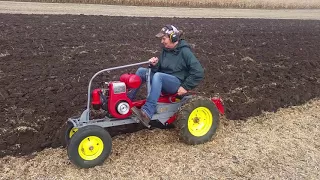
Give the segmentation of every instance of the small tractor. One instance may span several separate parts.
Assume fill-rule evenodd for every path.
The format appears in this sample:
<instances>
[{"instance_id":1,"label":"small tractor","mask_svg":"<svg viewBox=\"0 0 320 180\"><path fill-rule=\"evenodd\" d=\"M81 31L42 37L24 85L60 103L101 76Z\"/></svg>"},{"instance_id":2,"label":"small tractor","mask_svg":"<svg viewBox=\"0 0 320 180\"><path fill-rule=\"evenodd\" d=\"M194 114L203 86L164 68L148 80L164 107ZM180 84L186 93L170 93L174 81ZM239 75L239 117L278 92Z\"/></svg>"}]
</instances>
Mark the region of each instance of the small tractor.
<instances>
[{"instance_id":1,"label":"small tractor","mask_svg":"<svg viewBox=\"0 0 320 180\"><path fill-rule=\"evenodd\" d=\"M141 108L147 100L131 101L127 95L130 89L139 87L142 84L141 79L138 75L127 73L121 75L118 81L105 82L103 87L91 91L92 80L98 75L104 72L135 66L140 66L151 62L147 61L138 63L104 69L94 74L89 83L88 89L87 106L80 117L73 118L69 118L67 122L67 129L65 133L65 137L67 146L67 154L72 163L81 168L90 168L102 164L111 153L112 147L112 138L105 128L135 123L139 123L139 119L132 113L131 108L134 107ZM188 93L181 96L175 94L167 95L161 94L158 100L156 112L151 119L151 121L158 121L165 126L172 125L179 130L180 139L187 144L194 145L204 143L210 141L218 128L220 114L224 114L224 108L222 100L219 97L207 98L196 95L196 93ZM150 92L150 77L151 69L149 64L146 75L148 96ZM94 118L89 114L95 111L100 111L105 112L104 116L98 118Z\"/></svg>"}]
</instances>

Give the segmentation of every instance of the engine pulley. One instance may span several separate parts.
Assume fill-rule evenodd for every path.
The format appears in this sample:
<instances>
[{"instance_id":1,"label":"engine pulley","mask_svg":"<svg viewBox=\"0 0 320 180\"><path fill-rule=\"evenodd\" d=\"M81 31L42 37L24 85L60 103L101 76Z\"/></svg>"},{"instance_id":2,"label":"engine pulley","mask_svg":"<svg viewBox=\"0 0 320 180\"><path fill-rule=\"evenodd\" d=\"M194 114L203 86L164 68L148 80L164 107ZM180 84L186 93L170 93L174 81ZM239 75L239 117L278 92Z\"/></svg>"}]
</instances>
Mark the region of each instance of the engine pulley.
<instances>
[{"instance_id":1,"label":"engine pulley","mask_svg":"<svg viewBox=\"0 0 320 180\"><path fill-rule=\"evenodd\" d=\"M130 109L130 106L128 102L123 101L119 103L118 102L117 108L117 112L122 115L124 115L128 113Z\"/></svg>"}]
</instances>

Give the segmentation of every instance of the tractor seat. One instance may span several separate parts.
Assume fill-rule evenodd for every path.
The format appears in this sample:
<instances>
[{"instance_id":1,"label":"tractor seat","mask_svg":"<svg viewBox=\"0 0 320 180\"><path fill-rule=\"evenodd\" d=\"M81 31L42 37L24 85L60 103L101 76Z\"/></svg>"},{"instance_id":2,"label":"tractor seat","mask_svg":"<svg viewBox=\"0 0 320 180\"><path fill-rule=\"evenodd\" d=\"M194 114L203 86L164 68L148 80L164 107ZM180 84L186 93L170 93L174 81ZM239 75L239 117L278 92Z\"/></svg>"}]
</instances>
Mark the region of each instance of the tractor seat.
<instances>
[{"instance_id":1,"label":"tractor seat","mask_svg":"<svg viewBox=\"0 0 320 180\"><path fill-rule=\"evenodd\" d=\"M177 99L181 100L183 97L188 96L194 94L194 93L188 91L188 92L182 95L177 95L177 93L173 94L169 94L161 92L160 97L161 99L165 99L167 98L172 101L173 100L174 102L176 98Z\"/></svg>"}]
</instances>

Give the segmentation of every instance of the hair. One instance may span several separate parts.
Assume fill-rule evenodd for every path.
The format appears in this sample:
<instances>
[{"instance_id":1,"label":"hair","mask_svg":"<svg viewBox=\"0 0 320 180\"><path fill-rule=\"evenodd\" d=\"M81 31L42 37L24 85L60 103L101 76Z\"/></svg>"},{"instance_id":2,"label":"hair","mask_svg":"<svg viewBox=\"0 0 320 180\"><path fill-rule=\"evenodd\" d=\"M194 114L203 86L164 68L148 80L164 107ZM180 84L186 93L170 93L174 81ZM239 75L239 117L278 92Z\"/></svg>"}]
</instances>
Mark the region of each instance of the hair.
<instances>
[{"instance_id":1,"label":"hair","mask_svg":"<svg viewBox=\"0 0 320 180\"><path fill-rule=\"evenodd\" d=\"M181 30L177 30L180 32L178 34L180 40L181 38L184 34L185 33Z\"/></svg>"}]
</instances>

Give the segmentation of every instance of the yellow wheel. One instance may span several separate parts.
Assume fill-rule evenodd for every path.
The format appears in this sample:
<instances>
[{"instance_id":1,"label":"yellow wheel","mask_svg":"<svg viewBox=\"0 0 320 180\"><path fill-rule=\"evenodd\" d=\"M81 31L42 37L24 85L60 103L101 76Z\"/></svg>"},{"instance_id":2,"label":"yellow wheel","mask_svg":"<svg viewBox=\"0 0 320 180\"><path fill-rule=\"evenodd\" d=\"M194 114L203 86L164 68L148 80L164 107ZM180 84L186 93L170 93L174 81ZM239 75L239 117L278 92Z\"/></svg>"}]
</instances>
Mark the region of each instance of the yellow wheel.
<instances>
[{"instance_id":1,"label":"yellow wheel","mask_svg":"<svg viewBox=\"0 0 320 180\"><path fill-rule=\"evenodd\" d=\"M204 107L198 107L192 111L188 119L188 128L191 134L197 137L200 137L206 134L210 129L212 125L213 120L211 112L208 108Z\"/></svg>"},{"instance_id":2,"label":"yellow wheel","mask_svg":"<svg viewBox=\"0 0 320 180\"><path fill-rule=\"evenodd\" d=\"M100 165L104 162L106 158L110 155L112 147L112 140L110 135L103 127L93 125L89 125L79 129L76 133L72 135L67 151L68 151L68 156L72 163L76 165L81 168L88 168Z\"/></svg>"},{"instance_id":3,"label":"yellow wheel","mask_svg":"<svg viewBox=\"0 0 320 180\"><path fill-rule=\"evenodd\" d=\"M68 122L67 124L67 128L65 132L65 139L66 145L68 145L70 141L70 140L74 134L78 131L78 128L75 128L71 122Z\"/></svg>"},{"instance_id":4,"label":"yellow wheel","mask_svg":"<svg viewBox=\"0 0 320 180\"><path fill-rule=\"evenodd\" d=\"M174 123L177 128L178 128L181 139L187 144L192 144L192 145L205 143L211 140L217 129L219 124L219 113L214 103L208 98L198 96L194 96L189 102L181 107L179 112L178 112L176 121Z\"/></svg>"},{"instance_id":5,"label":"yellow wheel","mask_svg":"<svg viewBox=\"0 0 320 180\"><path fill-rule=\"evenodd\" d=\"M78 148L78 152L81 158L85 160L93 160L99 157L101 154L103 150L104 146L103 142L99 137L95 136L88 136L80 142L80 144Z\"/></svg>"},{"instance_id":6,"label":"yellow wheel","mask_svg":"<svg viewBox=\"0 0 320 180\"><path fill-rule=\"evenodd\" d=\"M71 128L71 129L68 136L70 139L78 130L78 128L73 128L75 127Z\"/></svg>"}]
</instances>

